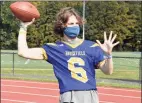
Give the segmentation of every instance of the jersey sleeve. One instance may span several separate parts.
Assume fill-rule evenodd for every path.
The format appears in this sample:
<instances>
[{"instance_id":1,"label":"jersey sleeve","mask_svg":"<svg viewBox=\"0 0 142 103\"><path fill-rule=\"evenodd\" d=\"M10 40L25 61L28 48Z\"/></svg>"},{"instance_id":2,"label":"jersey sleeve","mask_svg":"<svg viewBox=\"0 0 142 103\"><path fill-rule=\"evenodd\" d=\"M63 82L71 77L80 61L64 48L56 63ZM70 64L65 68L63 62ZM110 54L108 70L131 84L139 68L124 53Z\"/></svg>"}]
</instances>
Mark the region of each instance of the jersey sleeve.
<instances>
[{"instance_id":1,"label":"jersey sleeve","mask_svg":"<svg viewBox=\"0 0 142 103\"><path fill-rule=\"evenodd\" d=\"M43 56L46 61L52 64L53 63L53 59L52 56L53 58L52 50L51 46L47 44L45 44L42 46L43 52Z\"/></svg>"},{"instance_id":2,"label":"jersey sleeve","mask_svg":"<svg viewBox=\"0 0 142 103\"><path fill-rule=\"evenodd\" d=\"M95 48L94 46L94 54L93 52L94 56L94 63L95 69L98 69L102 62L103 63L105 59L104 57L104 53L102 49L101 50L100 46L96 46Z\"/></svg>"},{"instance_id":3,"label":"jersey sleeve","mask_svg":"<svg viewBox=\"0 0 142 103\"><path fill-rule=\"evenodd\" d=\"M96 68L97 70L100 66L105 60L104 55L105 55L102 49L99 47L99 52L98 56L99 54L98 60L96 64Z\"/></svg>"}]
</instances>

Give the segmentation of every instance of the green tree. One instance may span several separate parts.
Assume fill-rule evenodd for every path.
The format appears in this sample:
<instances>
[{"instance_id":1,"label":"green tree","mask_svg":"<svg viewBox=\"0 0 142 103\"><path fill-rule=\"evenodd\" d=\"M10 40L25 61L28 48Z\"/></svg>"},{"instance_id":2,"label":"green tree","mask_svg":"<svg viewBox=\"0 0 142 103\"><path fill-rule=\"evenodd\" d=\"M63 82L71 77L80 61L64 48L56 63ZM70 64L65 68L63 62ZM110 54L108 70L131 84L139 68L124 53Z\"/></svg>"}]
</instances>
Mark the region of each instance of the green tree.
<instances>
[{"instance_id":1,"label":"green tree","mask_svg":"<svg viewBox=\"0 0 142 103\"><path fill-rule=\"evenodd\" d=\"M142 27L141 16L141 2L137 1L138 2L126 1L86 1L86 7L85 16L87 23L86 21L85 28L85 35L86 39L93 40L93 41L97 39L101 40L102 43L103 41L103 31L107 31L108 35L111 30L116 34L118 34L117 38L120 42L119 46L118 46L114 49L119 50L132 50L136 51L140 50L140 45L142 40L140 38L142 30L141 27ZM83 2L81 1L33 1L30 3L32 3L36 6L40 13L40 18L36 20L34 24L30 26L29 26L28 30L27 39L29 47L37 47L41 46L45 43L52 42L54 42L60 39L60 37L54 34L53 29L56 16L56 15L61 8L66 7L74 7L79 13L82 17L83 13L82 11L83 9ZM1 48L4 49L17 49L17 40L19 28L19 22L9 9L10 4L14 2L6 1L1 2L3 1L0 2L1 10L0 8L1 13L0 20L0 24L1 44Z\"/></svg>"},{"instance_id":2,"label":"green tree","mask_svg":"<svg viewBox=\"0 0 142 103\"><path fill-rule=\"evenodd\" d=\"M1 42L1 48L4 49L14 49L18 46L16 45L17 43L17 36L16 34L17 30L17 26L18 28L17 23L19 21L15 22L15 19L17 18L14 17L9 8L9 4L10 6L11 2L2 2L1 0L0 4L1 2L1 11L0 22L0 26Z\"/></svg>"},{"instance_id":3,"label":"green tree","mask_svg":"<svg viewBox=\"0 0 142 103\"><path fill-rule=\"evenodd\" d=\"M113 31L118 35L116 40L119 40L121 45L117 46L117 49L121 50L123 46L123 40L127 38L128 36L132 36L133 34L131 30L136 28L135 27L138 25L136 18L136 15L132 14L129 14L129 9L130 9L129 5L125 2L111 1L98 1L94 2L90 1L91 2L87 2L87 8L86 6L87 15L86 20L87 18L86 32L87 34L86 38L89 39L94 40L96 39L103 40L103 32L106 31L108 32L112 30ZM137 3L136 5L138 5ZM93 5L95 6L92 6ZM93 21L95 22L92 22Z\"/></svg>"}]
</instances>

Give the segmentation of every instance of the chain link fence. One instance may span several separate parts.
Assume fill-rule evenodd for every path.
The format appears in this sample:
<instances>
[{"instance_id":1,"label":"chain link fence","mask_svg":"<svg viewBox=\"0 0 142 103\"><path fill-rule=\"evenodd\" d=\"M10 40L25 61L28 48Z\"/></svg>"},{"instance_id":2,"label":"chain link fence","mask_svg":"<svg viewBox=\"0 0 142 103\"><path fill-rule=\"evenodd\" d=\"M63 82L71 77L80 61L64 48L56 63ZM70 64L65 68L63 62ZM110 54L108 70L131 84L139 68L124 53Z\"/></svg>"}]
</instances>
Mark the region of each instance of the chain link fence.
<instances>
[{"instance_id":1,"label":"chain link fence","mask_svg":"<svg viewBox=\"0 0 142 103\"><path fill-rule=\"evenodd\" d=\"M22 78L35 79L44 80L44 79L52 81L56 81L56 79L54 75L54 71L53 70L52 65L43 60L32 60L23 58L19 56L18 56L16 52L1 52L1 77L4 78ZM141 84L141 75L142 63L142 59L140 56L136 56L134 57L125 55L125 57L120 56L116 55L117 56L113 56L114 68L114 72L113 74L109 76L104 74L99 71L101 70L95 70L97 71L96 75L98 79L98 81L104 81L109 82L107 81L115 82L119 82L117 81L124 82L128 82Z\"/></svg>"}]
</instances>

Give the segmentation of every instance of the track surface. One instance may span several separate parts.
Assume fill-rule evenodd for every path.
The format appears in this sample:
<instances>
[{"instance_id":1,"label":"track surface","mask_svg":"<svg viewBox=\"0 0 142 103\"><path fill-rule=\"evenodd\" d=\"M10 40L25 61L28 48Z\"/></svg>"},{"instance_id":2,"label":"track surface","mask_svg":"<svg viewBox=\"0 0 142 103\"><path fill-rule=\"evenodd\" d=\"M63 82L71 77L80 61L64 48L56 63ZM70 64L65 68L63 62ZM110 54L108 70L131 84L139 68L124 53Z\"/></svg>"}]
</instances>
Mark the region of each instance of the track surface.
<instances>
[{"instance_id":1,"label":"track surface","mask_svg":"<svg viewBox=\"0 0 142 103\"><path fill-rule=\"evenodd\" d=\"M26 81L1 79L1 103L58 103L59 99L59 93L58 84L56 83L49 83ZM99 95L100 103L141 103L141 92L140 90L126 89L113 88L103 87L98 87L98 91Z\"/></svg>"}]
</instances>

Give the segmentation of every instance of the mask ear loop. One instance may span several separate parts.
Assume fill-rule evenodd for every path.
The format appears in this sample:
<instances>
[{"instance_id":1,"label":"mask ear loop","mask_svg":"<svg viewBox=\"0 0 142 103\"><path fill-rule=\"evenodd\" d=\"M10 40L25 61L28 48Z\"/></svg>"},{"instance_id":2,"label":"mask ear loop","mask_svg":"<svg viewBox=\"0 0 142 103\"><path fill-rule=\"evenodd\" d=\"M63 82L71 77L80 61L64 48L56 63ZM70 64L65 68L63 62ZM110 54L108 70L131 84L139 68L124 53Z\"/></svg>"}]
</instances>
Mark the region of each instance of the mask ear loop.
<instances>
[{"instance_id":1,"label":"mask ear loop","mask_svg":"<svg viewBox=\"0 0 142 103\"><path fill-rule=\"evenodd\" d=\"M85 22L84 24L85 18L85 0L83 0L83 37L82 37L84 41L85 37Z\"/></svg>"}]
</instances>

